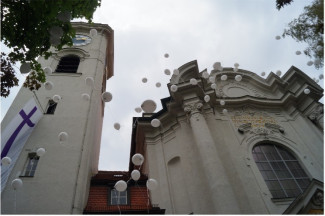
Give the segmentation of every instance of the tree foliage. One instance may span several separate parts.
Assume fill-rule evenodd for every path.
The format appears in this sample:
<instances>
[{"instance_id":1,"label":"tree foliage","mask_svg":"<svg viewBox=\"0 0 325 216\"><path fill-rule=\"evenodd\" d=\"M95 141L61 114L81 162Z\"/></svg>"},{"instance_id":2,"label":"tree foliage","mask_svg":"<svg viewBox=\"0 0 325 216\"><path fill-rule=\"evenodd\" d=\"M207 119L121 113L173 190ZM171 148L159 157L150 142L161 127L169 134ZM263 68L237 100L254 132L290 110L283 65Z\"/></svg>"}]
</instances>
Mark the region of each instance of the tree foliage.
<instances>
[{"instance_id":1,"label":"tree foliage","mask_svg":"<svg viewBox=\"0 0 325 216\"><path fill-rule=\"evenodd\" d=\"M65 45L72 45L72 39L75 34L69 19L78 18L84 18L91 22L93 14L98 6L100 6L101 0L1 0L1 40L5 45L11 49L10 54L1 54L1 63L7 64L5 68L1 68L1 78L12 73L12 65L18 62L30 62L32 70L23 85L31 90L40 88L41 84L45 82L46 77L41 66L36 60L40 55L47 58L52 54L48 51L51 46L55 46L59 51ZM54 43L51 37L51 29L54 27L62 29L58 42ZM68 15L68 19L59 19L58 17L63 14ZM14 76L16 81L17 76Z\"/></svg>"},{"instance_id":2,"label":"tree foliage","mask_svg":"<svg viewBox=\"0 0 325 216\"><path fill-rule=\"evenodd\" d=\"M324 33L324 0L314 0L311 5L304 7L304 12L297 18L290 22L287 27L284 31L282 37L290 36L298 42L304 42L308 44L308 47L304 51L305 55L309 56L314 60L314 64L317 69L323 67L323 63L324 57L323 53L324 51L324 43L323 39Z\"/></svg>"},{"instance_id":3,"label":"tree foliage","mask_svg":"<svg viewBox=\"0 0 325 216\"><path fill-rule=\"evenodd\" d=\"M10 93L10 88L11 88L18 85L18 80L16 76L15 75L15 70L13 69L11 64L8 58L3 57L5 53L1 53L1 73L0 71L1 77L1 96L3 97L7 97Z\"/></svg>"},{"instance_id":4,"label":"tree foliage","mask_svg":"<svg viewBox=\"0 0 325 216\"><path fill-rule=\"evenodd\" d=\"M294 1L292 0L276 0L276 8L279 10L283 7L288 4L292 4L290 3Z\"/></svg>"}]
</instances>

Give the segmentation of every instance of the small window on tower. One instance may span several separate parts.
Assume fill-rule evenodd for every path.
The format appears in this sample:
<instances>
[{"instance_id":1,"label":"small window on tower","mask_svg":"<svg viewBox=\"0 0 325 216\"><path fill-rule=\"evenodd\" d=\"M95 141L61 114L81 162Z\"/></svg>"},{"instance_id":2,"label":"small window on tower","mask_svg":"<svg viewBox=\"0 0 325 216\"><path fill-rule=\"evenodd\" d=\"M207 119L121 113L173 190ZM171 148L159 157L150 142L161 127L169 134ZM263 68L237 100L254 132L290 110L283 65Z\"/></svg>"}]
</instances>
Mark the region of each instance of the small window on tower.
<instances>
[{"instance_id":1,"label":"small window on tower","mask_svg":"<svg viewBox=\"0 0 325 216\"><path fill-rule=\"evenodd\" d=\"M80 61L80 58L77 56L73 55L69 55L61 58L55 72L62 73L75 73L77 72Z\"/></svg>"},{"instance_id":2,"label":"small window on tower","mask_svg":"<svg viewBox=\"0 0 325 216\"><path fill-rule=\"evenodd\" d=\"M54 114L57 104L57 103L52 100L49 100L48 106L47 109L46 114Z\"/></svg>"},{"instance_id":3,"label":"small window on tower","mask_svg":"<svg viewBox=\"0 0 325 216\"><path fill-rule=\"evenodd\" d=\"M25 165L24 172L23 170L22 176L27 177L33 177L35 173L36 169L39 159L39 158L36 153L31 153L28 155L28 159Z\"/></svg>"}]
</instances>

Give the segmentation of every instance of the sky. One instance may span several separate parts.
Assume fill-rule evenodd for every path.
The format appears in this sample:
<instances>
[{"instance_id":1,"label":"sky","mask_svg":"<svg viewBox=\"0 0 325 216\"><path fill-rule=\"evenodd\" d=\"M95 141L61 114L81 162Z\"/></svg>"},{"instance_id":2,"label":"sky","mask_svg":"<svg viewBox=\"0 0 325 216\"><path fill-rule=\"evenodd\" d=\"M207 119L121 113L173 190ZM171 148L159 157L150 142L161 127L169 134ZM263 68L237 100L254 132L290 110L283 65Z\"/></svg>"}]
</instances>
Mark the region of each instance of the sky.
<instances>
[{"instance_id":1,"label":"sky","mask_svg":"<svg viewBox=\"0 0 325 216\"><path fill-rule=\"evenodd\" d=\"M308 0L295 0L291 5L283 7L279 12L275 6L275 0L136 0L102 0L101 7L94 12L93 22L107 24L114 30L114 76L108 80L106 90L113 95L113 100L105 104L105 109L99 165L99 170L128 170L131 139L132 117L141 117L142 113L137 113L134 109L141 106L142 102L148 99L154 100L157 105L156 113L161 109L161 99L169 96L167 84L172 76L164 73L165 69L173 70L193 60L197 60L200 72L206 69L210 72L215 62L221 62L222 67L234 67L234 63L239 63L239 68L259 74L266 71L266 76L271 72L282 71L282 75L293 65L306 73L312 78L317 77L323 73L323 67L319 70L307 65L309 58L304 55L295 55L296 50L303 51L307 45L303 43L299 43L288 37L276 41L275 37L282 34L288 23L302 13L305 6L312 1ZM9 97L1 100L1 120L4 116L19 89L15 88ZM27 75L17 74L21 84ZM114 123L119 123L122 127L118 130L114 129ZM142 83L142 78L148 78L148 83ZM161 82L161 88L156 87L157 82ZM323 79L318 83L324 88ZM168 58L163 57L167 52Z\"/></svg>"}]
</instances>

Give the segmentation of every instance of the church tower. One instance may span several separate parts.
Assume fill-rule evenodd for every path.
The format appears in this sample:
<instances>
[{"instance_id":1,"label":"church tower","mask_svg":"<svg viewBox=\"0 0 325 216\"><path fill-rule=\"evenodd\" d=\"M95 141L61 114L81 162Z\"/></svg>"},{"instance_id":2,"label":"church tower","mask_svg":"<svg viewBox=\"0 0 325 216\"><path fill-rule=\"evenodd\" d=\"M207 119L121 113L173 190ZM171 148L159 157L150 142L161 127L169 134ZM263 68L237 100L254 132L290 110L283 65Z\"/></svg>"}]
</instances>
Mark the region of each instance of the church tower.
<instances>
[{"instance_id":1,"label":"church tower","mask_svg":"<svg viewBox=\"0 0 325 216\"><path fill-rule=\"evenodd\" d=\"M1 126L2 134L7 133L12 142L1 140L2 158L11 154L13 158L10 164L6 166L2 163L2 170L6 169L8 173L2 173L2 179L6 179L6 183L2 181L1 206L3 214L81 214L86 205L90 181L91 177L98 172L98 165L101 135L105 101L110 100L110 93L104 93L106 88L106 80L113 76L114 32L108 25L100 24L72 23L76 33L72 47L66 47L59 51L51 47L53 55L47 59L40 57L39 61L46 72L46 83L37 91L33 92L26 88L22 87L3 120ZM33 118L34 111L40 115L38 119ZM28 108L31 103L35 103L34 110ZM18 128L11 123L16 119L18 123ZM24 130L26 126L27 133L20 135ZM15 148L16 141L21 147Z\"/></svg>"}]
</instances>

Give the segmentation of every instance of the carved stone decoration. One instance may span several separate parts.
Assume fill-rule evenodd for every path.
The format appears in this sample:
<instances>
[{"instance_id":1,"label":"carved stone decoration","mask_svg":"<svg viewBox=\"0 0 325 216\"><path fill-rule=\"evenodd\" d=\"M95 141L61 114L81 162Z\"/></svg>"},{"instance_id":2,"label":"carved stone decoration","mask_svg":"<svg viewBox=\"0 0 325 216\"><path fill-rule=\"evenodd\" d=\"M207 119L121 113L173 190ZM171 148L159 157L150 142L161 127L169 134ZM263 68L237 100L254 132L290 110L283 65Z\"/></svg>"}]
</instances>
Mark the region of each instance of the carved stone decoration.
<instances>
[{"instance_id":1,"label":"carved stone decoration","mask_svg":"<svg viewBox=\"0 0 325 216\"><path fill-rule=\"evenodd\" d=\"M316 107L313 111L313 112L308 115L308 118L313 122L319 127L322 129L324 129L323 124L324 124L323 120L324 122L324 113L323 106L320 106L320 105Z\"/></svg>"},{"instance_id":2,"label":"carved stone decoration","mask_svg":"<svg viewBox=\"0 0 325 216\"><path fill-rule=\"evenodd\" d=\"M284 133L285 130L280 125L268 123L265 123L265 127L270 129L276 132L279 132Z\"/></svg>"},{"instance_id":3,"label":"carved stone decoration","mask_svg":"<svg viewBox=\"0 0 325 216\"><path fill-rule=\"evenodd\" d=\"M242 82L236 82L231 80L224 84L221 84L220 87L216 92L217 96L223 96L232 97L231 95L232 90L237 88L242 90L243 94L242 92L243 95L236 95L239 96L250 95L250 96L266 98L268 97L265 93L258 90L252 86Z\"/></svg>"},{"instance_id":4,"label":"carved stone decoration","mask_svg":"<svg viewBox=\"0 0 325 216\"><path fill-rule=\"evenodd\" d=\"M268 129L264 128L255 128L251 131L254 133L258 135L265 135L265 136L270 134L271 133Z\"/></svg>"},{"instance_id":5,"label":"carved stone decoration","mask_svg":"<svg viewBox=\"0 0 325 216\"><path fill-rule=\"evenodd\" d=\"M238 127L238 131L241 133L243 133L248 131L252 129L252 124L250 123L245 123L247 124L243 124Z\"/></svg>"},{"instance_id":6,"label":"carved stone decoration","mask_svg":"<svg viewBox=\"0 0 325 216\"><path fill-rule=\"evenodd\" d=\"M202 111L203 103L199 101L200 102L191 103L184 105L184 111L188 114L193 114L198 113Z\"/></svg>"},{"instance_id":7,"label":"carved stone decoration","mask_svg":"<svg viewBox=\"0 0 325 216\"><path fill-rule=\"evenodd\" d=\"M323 192L318 190L314 195L312 198L312 203L315 207L316 206L323 208L324 204Z\"/></svg>"}]
</instances>

